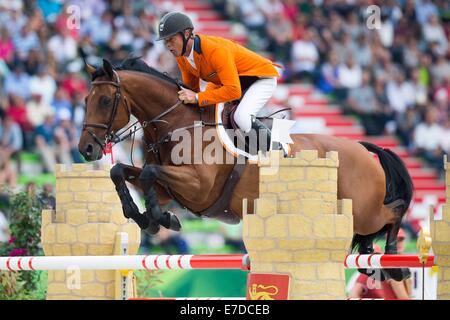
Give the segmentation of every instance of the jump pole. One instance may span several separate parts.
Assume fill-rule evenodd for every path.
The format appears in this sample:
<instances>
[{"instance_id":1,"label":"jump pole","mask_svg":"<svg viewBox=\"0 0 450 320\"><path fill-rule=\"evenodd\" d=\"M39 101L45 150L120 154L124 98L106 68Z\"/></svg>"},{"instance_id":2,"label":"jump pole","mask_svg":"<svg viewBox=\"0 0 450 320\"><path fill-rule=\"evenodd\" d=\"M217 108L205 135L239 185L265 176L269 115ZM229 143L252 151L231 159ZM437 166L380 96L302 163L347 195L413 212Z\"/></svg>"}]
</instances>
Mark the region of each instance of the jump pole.
<instances>
[{"instance_id":1,"label":"jump pole","mask_svg":"<svg viewBox=\"0 0 450 320\"><path fill-rule=\"evenodd\" d=\"M346 256L344 263L345 269L364 268L378 269L401 268L410 268L433 267L435 264L435 259L433 255L429 255L426 259L425 264L422 264L418 255L410 254L351 254Z\"/></svg>"},{"instance_id":2,"label":"jump pole","mask_svg":"<svg viewBox=\"0 0 450 320\"><path fill-rule=\"evenodd\" d=\"M65 270L69 269L90 270L153 270L164 269L168 270L193 269L234 269L249 270L249 262L248 255L238 254L222 254L218 255L162 255L108 256L51 256L17 257L0 257L0 270L18 271L37 270Z\"/></svg>"}]
</instances>

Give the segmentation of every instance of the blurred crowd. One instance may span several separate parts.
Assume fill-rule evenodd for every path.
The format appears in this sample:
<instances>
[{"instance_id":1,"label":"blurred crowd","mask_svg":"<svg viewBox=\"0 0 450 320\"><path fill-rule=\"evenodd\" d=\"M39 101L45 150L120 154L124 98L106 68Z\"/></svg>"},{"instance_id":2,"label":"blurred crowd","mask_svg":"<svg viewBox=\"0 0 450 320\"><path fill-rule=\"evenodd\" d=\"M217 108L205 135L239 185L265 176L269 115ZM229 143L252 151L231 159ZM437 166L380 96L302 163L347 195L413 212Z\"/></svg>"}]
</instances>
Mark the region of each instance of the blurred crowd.
<instances>
[{"instance_id":1,"label":"blurred crowd","mask_svg":"<svg viewBox=\"0 0 450 320\"><path fill-rule=\"evenodd\" d=\"M149 64L176 75L176 67L172 61L167 63L170 53L165 52L162 44L153 42L155 38L154 25L162 12L148 1L97 1L75 0L71 1L43 0L0 0L0 84L0 166L0 183L14 187L17 175L21 173L20 152L25 151L33 152L40 157L44 173L53 173L55 163L75 163L82 162L77 146L85 111L84 99L88 91L88 79L84 71L84 60L93 65L98 65L102 58L107 58L116 64L131 54L142 55ZM11 159L14 160L15 166L11 166Z\"/></svg>"},{"instance_id":2,"label":"blurred crowd","mask_svg":"<svg viewBox=\"0 0 450 320\"><path fill-rule=\"evenodd\" d=\"M307 81L312 83L323 92L336 99L346 113L359 117L367 135L397 134L410 153L422 157L442 173L442 154L450 152L450 2L446 0L334 0L330 1L322 0L251 0L247 1L227 0L214 0L216 7L230 19L241 21L249 29L253 47L268 52L270 57L285 66L283 80L287 82ZM367 10L370 5L377 5L379 9Z\"/></svg>"},{"instance_id":3,"label":"blurred crowd","mask_svg":"<svg viewBox=\"0 0 450 320\"><path fill-rule=\"evenodd\" d=\"M248 37L247 46L264 54L285 67L280 82L309 82L338 102L345 112L359 117L368 135L397 134L410 152L427 160L431 166L442 172L442 154L450 152L450 2L446 0L272 0L209 0L216 10L235 25L243 26ZM44 172L53 173L55 162L70 163L83 161L76 147L85 112L84 99L88 91L88 79L83 69L83 59L94 65L99 65L102 58L107 58L116 64L131 54L142 57L150 65L173 76L179 76L175 60L164 48L162 42L155 42L158 19L169 10L183 10L183 6L175 1L125 0L0 0L0 184L14 186L21 171L20 153L25 150L40 156ZM369 5L378 5L371 11L366 10Z\"/></svg>"}]
</instances>

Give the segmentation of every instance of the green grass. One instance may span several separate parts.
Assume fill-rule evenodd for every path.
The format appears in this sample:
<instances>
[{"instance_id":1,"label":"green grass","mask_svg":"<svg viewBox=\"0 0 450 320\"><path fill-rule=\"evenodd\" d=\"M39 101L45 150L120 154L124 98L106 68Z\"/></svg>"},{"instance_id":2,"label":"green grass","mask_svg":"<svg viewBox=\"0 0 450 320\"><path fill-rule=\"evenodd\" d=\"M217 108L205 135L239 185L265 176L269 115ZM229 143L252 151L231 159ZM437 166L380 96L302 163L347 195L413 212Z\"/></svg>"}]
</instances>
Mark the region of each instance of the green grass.
<instances>
[{"instance_id":1,"label":"green grass","mask_svg":"<svg viewBox=\"0 0 450 320\"><path fill-rule=\"evenodd\" d=\"M20 153L20 157L22 162L40 163L40 157L35 153L24 151Z\"/></svg>"},{"instance_id":2,"label":"green grass","mask_svg":"<svg viewBox=\"0 0 450 320\"><path fill-rule=\"evenodd\" d=\"M136 275L138 286L138 297L152 297L156 298L165 297L239 297L245 296L247 272L236 270L168 270L162 271L160 270L155 272L137 271Z\"/></svg>"},{"instance_id":3,"label":"green grass","mask_svg":"<svg viewBox=\"0 0 450 320\"><path fill-rule=\"evenodd\" d=\"M54 174L39 174L34 176L24 175L20 175L17 180L17 184L24 186L28 183L31 182L35 183L37 186L41 187L45 184L49 183L54 185L56 182L56 178Z\"/></svg>"}]
</instances>

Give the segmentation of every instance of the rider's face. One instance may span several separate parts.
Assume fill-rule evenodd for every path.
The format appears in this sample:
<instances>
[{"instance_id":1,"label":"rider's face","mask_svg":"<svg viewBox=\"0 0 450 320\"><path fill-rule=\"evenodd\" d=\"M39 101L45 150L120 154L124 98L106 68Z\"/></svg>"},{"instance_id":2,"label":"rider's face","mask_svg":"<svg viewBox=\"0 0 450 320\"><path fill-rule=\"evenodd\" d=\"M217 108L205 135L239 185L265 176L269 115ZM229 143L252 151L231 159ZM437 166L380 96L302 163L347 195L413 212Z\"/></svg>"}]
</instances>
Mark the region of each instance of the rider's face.
<instances>
[{"instance_id":1,"label":"rider's face","mask_svg":"<svg viewBox=\"0 0 450 320\"><path fill-rule=\"evenodd\" d=\"M165 39L164 42L165 45L168 50L176 57L182 56L181 55L183 45L183 41L181 35L179 34L177 34L173 36Z\"/></svg>"}]
</instances>

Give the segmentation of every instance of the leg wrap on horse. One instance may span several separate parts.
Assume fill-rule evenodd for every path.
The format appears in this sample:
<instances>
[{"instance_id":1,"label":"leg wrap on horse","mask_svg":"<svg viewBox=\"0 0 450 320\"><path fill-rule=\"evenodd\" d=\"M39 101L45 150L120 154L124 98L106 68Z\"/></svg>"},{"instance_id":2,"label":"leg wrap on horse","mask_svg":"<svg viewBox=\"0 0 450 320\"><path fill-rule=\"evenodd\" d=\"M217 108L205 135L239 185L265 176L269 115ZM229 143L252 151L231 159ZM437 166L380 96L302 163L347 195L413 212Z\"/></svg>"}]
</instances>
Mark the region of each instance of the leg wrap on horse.
<instances>
[{"instance_id":1,"label":"leg wrap on horse","mask_svg":"<svg viewBox=\"0 0 450 320\"><path fill-rule=\"evenodd\" d=\"M117 164L112 168L110 172L110 176L112 180L115 185L116 190L122 205L123 213L126 219L130 218L134 220L142 230L148 228L149 224L149 219L144 215L140 214L139 210L133 200L125 183L123 169L121 165Z\"/></svg>"},{"instance_id":2,"label":"leg wrap on horse","mask_svg":"<svg viewBox=\"0 0 450 320\"><path fill-rule=\"evenodd\" d=\"M158 172L157 168L153 166L146 166L142 172L139 178L144 190L144 194L146 210L146 215L150 221L155 221L158 225L158 231L159 229L159 225L161 225L168 229L178 231L181 229L181 225L176 215L168 211L163 213L160 206L157 196L157 194L153 186L156 181L157 176Z\"/></svg>"}]
</instances>

